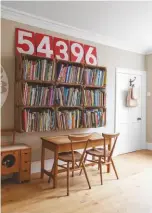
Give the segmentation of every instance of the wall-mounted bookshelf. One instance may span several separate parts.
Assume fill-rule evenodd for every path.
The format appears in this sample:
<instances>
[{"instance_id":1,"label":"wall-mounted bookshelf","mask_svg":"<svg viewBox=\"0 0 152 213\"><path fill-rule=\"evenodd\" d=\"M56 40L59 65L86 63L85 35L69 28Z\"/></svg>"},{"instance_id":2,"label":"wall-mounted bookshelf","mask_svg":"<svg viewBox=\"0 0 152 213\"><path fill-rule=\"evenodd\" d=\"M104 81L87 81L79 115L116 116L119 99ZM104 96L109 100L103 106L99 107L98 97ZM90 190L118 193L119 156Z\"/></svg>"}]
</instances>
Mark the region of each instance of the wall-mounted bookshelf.
<instances>
[{"instance_id":1,"label":"wall-mounted bookshelf","mask_svg":"<svg viewBox=\"0 0 152 213\"><path fill-rule=\"evenodd\" d=\"M78 128L92 128L101 127L106 125L106 80L107 72L106 67L93 66L67 61L57 60L22 54L16 57L15 90L15 126L17 132L34 132L45 131L64 130Z\"/></svg>"}]
</instances>

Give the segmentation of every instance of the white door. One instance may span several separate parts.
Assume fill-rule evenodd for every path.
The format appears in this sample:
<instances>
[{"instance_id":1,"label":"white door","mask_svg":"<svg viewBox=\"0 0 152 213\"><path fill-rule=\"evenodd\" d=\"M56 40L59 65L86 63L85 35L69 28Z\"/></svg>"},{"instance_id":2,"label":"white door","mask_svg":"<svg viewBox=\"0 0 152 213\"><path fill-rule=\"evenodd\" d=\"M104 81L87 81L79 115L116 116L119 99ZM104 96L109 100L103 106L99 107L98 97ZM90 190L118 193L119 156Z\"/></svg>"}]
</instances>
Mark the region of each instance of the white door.
<instances>
[{"instance_id":1,"label":"white door","mask_svg":"<svg viewBox=\"0 0 152 213\"><path fill-rule=\"evenodd\" d=\"M131 152L145 148L146 144L145 132L146 132L145 128L146 124L145 120L146 118L146 112L145 114L146 108L146 72L129 70L125 69L117 68L116 73L116 117L115 128L116 132L120 132L120 135L116 146L115 155ZM138 106L136 107L127 107L126 104L127 92L130 85L130 78L131 80L135 79L136 77L136 79L133 83L138 95Z\"/></svg>"}]
</instances>

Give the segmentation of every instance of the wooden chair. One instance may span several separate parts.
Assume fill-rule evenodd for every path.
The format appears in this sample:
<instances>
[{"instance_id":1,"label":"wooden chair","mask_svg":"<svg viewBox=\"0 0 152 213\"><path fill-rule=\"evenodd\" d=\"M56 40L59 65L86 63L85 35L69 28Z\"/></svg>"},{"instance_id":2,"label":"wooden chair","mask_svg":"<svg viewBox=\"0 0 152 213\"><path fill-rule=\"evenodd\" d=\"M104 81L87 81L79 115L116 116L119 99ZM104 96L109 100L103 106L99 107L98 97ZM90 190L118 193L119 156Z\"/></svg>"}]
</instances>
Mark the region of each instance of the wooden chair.
<instances>
[{"instance_id":1,"label":"wooden chair","mask_svg":"<svg viewBox=\"0 0 152 213\"><path fill-rule=\"evenodd\" d=\"M74 176L74 171L81 170L81 168L84 172L89 188L90 190L91 188L91 187L86 170L84 162L84 156L86 151L88 140L90 139L91 135L92 134L88 134L86 135L69 135L68 137L71 142L71 151L67 152L65 152L59 153L58 159L61 161L66 162L66 165L57 165L60 167L66 169L67 173L67 196L69 196L69 174L71 170L72 172L72 176ZM78 152L73 150L73 144L74 142L78 142L80 141L85 141L86 143L85 147L84 148L83 153L81 154ZM70 163L72 164L70 168ZM49 179L50 181L50 176Z\"/></svg>"},{"instance_id":2,"label":"wooden chair","mask_svg":"<svg viewBox=\"0 0 152 213\"><path fill-rule=\"evenodd\" d=\"M114 163L112 157L113 151L114 151L118 136L119 136L119 133L113 134L104 134L103 132L102 136L104 137L104 144L103 148L94 148L87 150L86 149L85 159L84 157L84 162L85 164L86 160L91 162L99 164L98 165L98 169L100 170L101 184L101 185L103 184L102 173L102 165L108 165L112 164L112 166L114 170L115 174L117 178L118 179L119 179ZM110 150L108 150L108 148L106 144L106 140L109 140ZM93 156L92 157L92 160L88 160L87 157L89 155ZM113 145L112 144L112 140L114 140ZM82 171L81 169L80 174L81 176ZM89 139L88 143L91 142Z\"/></svg>"}]
</instances>

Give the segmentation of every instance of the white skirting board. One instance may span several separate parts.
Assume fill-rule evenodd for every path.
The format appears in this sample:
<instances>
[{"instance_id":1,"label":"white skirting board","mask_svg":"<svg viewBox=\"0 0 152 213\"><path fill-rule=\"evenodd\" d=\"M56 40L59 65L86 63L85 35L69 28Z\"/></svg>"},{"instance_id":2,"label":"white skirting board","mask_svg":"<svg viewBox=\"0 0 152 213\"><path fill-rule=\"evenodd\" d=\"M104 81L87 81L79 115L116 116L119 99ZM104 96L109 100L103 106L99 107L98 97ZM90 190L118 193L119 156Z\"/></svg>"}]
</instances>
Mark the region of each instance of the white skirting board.
<instances>
[{"instance_id":1,"label":"white skirting board","mask_svg":"<svg viewBox=\"0 0 152 213\"><path fill-rule=\"evenodd\" d=\"M152 150L152 143L147 143L147 148L148 150Z\"/></svg>"},{"instance_id":2,"label":"white skirting board","mask_svg":"<svg viewBox=\"0 0 152 213\"><path fill-rule=\"evenodd\" d=\"M34 173L39 173L41 170L41 161L34 161L36 162L32 162L31 165L31 171L32 175ZM52 168L54 159L47 159L49 160L45 160L45 163L44 168L47 170L51 170ZM58 163L61 165L65 163L59 160ZM91 159L91 156L89 156L88 159Z\"/></svg>"},{"instance_id":3,"label":"white skirting board","mask_svg":"<svg viewBox=\"0 0 152 213\"><path fill-rule=\"evenodd\" d=\"M31 167L31 171L32 175L34 173L39 173L41 169L41 161L34 161L36 162L32 162ZM53 165L53 159L47 159L49 160L45 160L45 167L43 167L47 170L51 170L51 169Z\"/></svg>"},{"instance_id":4,"label":"white skirting board","mask_svg":"<svg viewBox=\"0 0 152 213\"><path fill-rule=\"evenodd\" d=\"M32 175L34 173L39 173L41 169L41 161L35 161L37 162L32 162L31 167L31 171ZM53 165L53 159L47 159L49 160L45 160L45 167L43 167L47 170L51 170L51 169ZM147 150L152 150L152 143L147 143ZM63 164L61 162L58 163ZM115 154L114 156L116 156Z\"/></svg>"}]
</instances>

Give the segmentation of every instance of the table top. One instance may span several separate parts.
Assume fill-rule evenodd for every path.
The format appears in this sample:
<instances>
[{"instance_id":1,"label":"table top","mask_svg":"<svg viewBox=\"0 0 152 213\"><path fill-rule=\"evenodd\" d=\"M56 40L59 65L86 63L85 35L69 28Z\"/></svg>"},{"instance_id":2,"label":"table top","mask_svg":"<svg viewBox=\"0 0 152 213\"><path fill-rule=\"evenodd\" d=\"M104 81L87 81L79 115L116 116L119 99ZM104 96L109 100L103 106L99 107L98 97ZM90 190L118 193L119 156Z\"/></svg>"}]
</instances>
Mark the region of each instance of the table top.
<instances>
[{"instance_id":1,"label":"table top","mask_svg":"<svg viewBox=\"0 0 152 213\"><path fill-rule=\"evenodd\" d=\"M30 148L28 145L24 144L13 144L15 145L1 146L1 152L8 151L12 151L17 150L26 149Z\"/></svg>"},{"instance_id":2,"label":"table top","mask_svg":"<svg viewBox=\"0 0 152 213\"><path fill-rule=\"evenodd\" d=\"M41 139L51 143L57 144L58 145L71 143L70 142L69 138L68 140L68 135L60 135L62 136L47 137L41 137ZM96 133L92 133L92 135L90 139L91 140L103 140L103 138L101 134L94 132ZM85 135L89 135L89 133L85 133L87 134L83 134L85 137ZM79 134L75 134L75 136L79 136ZM81 135L82 137L82 134L80 134ZM78 143L77 141L76 143Z\"/></svg>"}]
</instances>

